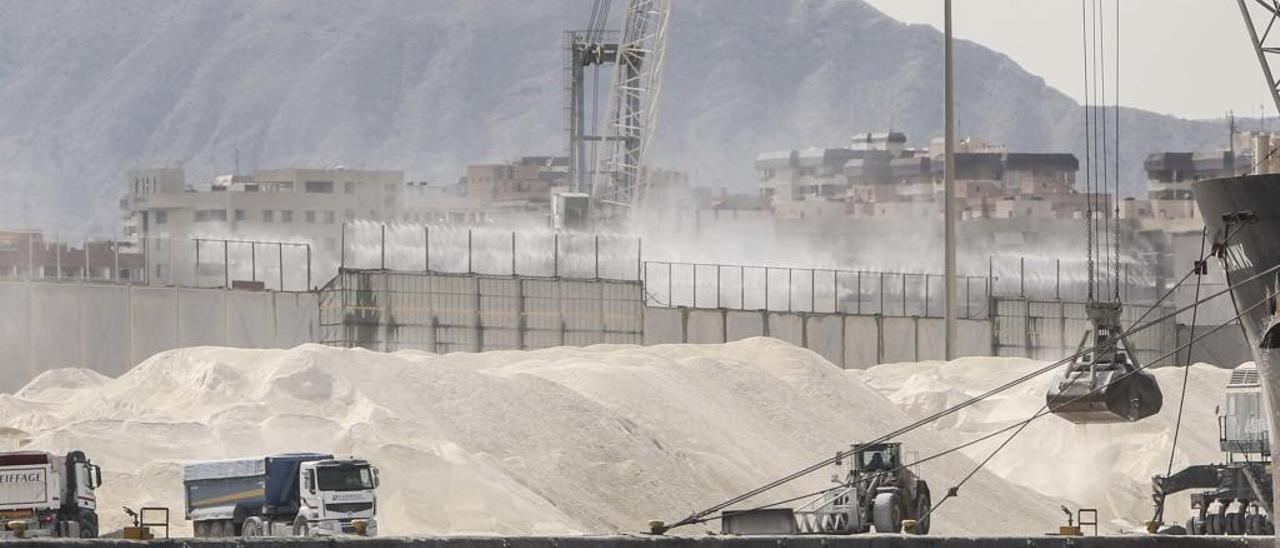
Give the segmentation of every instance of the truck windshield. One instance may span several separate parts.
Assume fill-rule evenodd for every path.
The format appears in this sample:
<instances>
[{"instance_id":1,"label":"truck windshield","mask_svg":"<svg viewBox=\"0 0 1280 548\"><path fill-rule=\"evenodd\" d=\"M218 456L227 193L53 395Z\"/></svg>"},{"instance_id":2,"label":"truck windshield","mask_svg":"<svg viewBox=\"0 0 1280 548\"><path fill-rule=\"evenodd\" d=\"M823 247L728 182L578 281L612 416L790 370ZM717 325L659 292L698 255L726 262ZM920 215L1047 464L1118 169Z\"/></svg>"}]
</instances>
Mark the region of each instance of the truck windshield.
<instances>
[{"instance_id":1,"label":"truck windshield","mask_svg":"<svg viewBox=\"0 0 1280 548\"><path fill-rule=\"evenodd\" d=\"M348 491L373 489L374 485L371 471L368 466L326 466L317 468L319 490L325 491Z\"/></svg>"}]
</instances>

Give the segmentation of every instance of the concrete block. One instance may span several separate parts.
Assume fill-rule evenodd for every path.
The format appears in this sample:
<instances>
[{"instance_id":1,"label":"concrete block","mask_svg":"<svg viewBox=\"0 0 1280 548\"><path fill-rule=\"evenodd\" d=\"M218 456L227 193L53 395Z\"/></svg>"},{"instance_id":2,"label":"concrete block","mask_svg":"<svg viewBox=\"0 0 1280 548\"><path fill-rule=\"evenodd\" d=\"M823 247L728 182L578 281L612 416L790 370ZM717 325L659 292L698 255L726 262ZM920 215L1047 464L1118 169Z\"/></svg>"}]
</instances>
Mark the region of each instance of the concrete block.
<instances>
[{"instance_id":1,"label":"concrete block","mask_svg":"<svg viewBox=\"0 0 1280 548\"><path fill-rule=\"evenodd\" d=\"M833 364L844 367L844 333L842 317L835 315L820 314L806 316L807 347L821 355Z\"/></svg>"},{"instance_id":2,"label":"concrete block","mask_svg":"<svg viewBox=\"0 0 1280 548\"><path fill-rule=\"evenodd\" d=\"M134 287L132 291L131 307L132 339L132 360L135 365L157 353L179 347L178 290L171 288Z\"/></svg>"},{"instance_id":3,"label":"concrete block","mask_svg":"<svg viewBox=\"0 0 1280 548\"><path fill-rule=\"evenodd\" d=\"M81 326L83 347L81 351L89 368L110 376L117 376L127 371L134 365L131 361L129 307L130 288L126 286L102 285L85 285L79 287L82 300Z\"/></svg>"},{"instance_id":4,"label":"concrete block","mask_svg":"<svg viewBox=\"0 0 1280 548\"><path fill-rule=\"evenodd\" d=\"M646 307L644 313L644 322L643 341L644 345L679 343L684 343L682 309Z\"/></svg>"},{"instance_id":5,"label":"concrete block","mask_svg":"<svg viewBox=\"0 0 1280 548\"><path fill-rule=\"evenodd\" d=\"M985 320L957 320L957 327L958 332L957 341L957 356L993 356L991 345L991 324Z\"/></svg>"},{"instance_id":6,"label":"concrete block","mask_svg":"<svg viewBox=\"0 0 1280 548\"><path fill-rule=\"evenodd\" d=\"M224 297L227 317L225 345L246 348L271 348L275 346L275 338L274 305L271 293L251 291L227 291Z\"/></svg>"},{"instance_id":7,"label":"concrete block","mask_svg":"<svg viewBox=\"0 0 1280 548\"><path fill-rule=\"evenodd\" d=\"M917 340L918 355L915 361L936 360L945 359L945 320L936 318L919 318L917 325ZM957 343L960 338L960 331L957 325Z\"/></svg>"},{"instance_id":8,"label":"concrete block","mask_svg":"<svg viewBox=\"0 0 1280 548\"><path fill-rule=\"evenodd\" d=\"M876 318L865 316L844 316L843 321L844 368L863 369L878 364L880 340L879 335L879 326Z\"/></svg>"},{"instance_id":9,"label":"concrete block","mask_svg":"<svg viewBox=\"0 0 1280 548\"><path fill-rule=\"evenodd\" d=\"M918 361L916 349L916 322L915 318L887 317L883 319L882 339L884 346L884 350L881 362L886 363L911 362Z\"/></svg>"},{"instance_id":10,"label":"concrete block","mask_svg":"<svg viewBox=\"0 0 1280 548\"><path fill-rule=\"evenodd\" d=\"M698 344L712 344L725 342L725 316L718 310L690 310L688 314L687 342Z\"/></svg>"},{"instance_id":11,"label":"concrete block","mask_svg":"<svg viewBox=\"0 0 1280 548\"><path fill-rule=\"evenodd\" d=\"M754 311L737 311L729 310L726 317L726 325L727 339L731 341L764 335L764 317L762 313Z\"/></svg>"},{"instance_id":12,"label":"concrete block","mask_svg":"<svg viewBox=\"0 0 1280 548\"><path fill-rule=\"evenodd\" d=\"M227 331L228 319L224 290L192 289L178 289L178 329L180 345L184 347L204 345L225 345L227 340Z\"/></svg>"},{"instance_id":13,"label":"concrete block","mask_svg":"<svg viewBox=\"0 0 1280 548\"><path fill-rule=\"evenodd\" d=\"M0 360L0 392L13 392L25 385L35 374L34 368L30 367L30 339L32 324L28 315L30 303L28 285L22 282L0 282L0 310L7 311L0 319L0 356L5 356L5 360Z\"/></svg>"},{"instance_id":14,"label":"concrete block","mask_svg":"<svg viewBox=\"0 0 1280 548\"><path fill-rule=\"evenodd\" d=\"M78 284L35 283L31 287L31 339L35 372L64 367L90 367L86 362L87 357L82 352L82 341L81 318L83 314L80 288Z\"/></svg>"},{"instance_id":15,"label":"concrete block","mask_svg":"<svg viewBox=\"0 0 1280 548\"><path fill-rule=\"evenodd\" d=\"M802 315L791 313L771 312L768 316L769 325L768 334L769 336L790 342L798 346L804 346L804 321Z\"/></svg>"}]
</instances>

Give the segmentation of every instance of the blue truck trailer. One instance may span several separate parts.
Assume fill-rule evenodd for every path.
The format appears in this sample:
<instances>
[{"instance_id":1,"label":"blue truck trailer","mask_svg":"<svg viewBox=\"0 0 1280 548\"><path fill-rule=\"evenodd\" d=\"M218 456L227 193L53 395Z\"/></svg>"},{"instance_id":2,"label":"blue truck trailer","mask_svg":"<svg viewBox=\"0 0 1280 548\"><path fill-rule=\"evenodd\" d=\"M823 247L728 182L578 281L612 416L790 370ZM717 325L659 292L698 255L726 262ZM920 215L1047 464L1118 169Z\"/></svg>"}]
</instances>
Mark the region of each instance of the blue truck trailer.
<instances>
[{"instance_id":1,"label":"blue truck trailer","mask_svg":"<svg viewBox=\"0 0 1280 548\"><path fill-rule=\"evenodd\" d=\"M346 535L377 536L376 505L377 469L366 461L358 459L335 459L331 454L311 453L291 453L272 456L193 463L184 466L185 513L188 520L192 521L195 537L229 537Z\"/></svg>"}]
</instances>

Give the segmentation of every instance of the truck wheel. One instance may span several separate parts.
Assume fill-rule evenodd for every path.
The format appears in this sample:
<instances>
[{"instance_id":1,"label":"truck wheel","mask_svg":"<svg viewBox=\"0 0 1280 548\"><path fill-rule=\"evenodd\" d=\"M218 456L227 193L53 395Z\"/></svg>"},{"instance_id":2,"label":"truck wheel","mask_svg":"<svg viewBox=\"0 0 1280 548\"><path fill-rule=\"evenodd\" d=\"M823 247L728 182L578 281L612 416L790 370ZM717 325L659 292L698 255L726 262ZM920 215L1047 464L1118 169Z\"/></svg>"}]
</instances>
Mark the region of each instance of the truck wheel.
<instances>
[{"instance_id":1,"label":"truck wheel","mask_svg":"<svg viewBox=\"0 0 1280 548\"><path fill-rule=\"evenodd\" d=\"M293 526L293 535L303 537L309 536L309 525L306 519L302 516L298 516L295 520Z\"/></svg>"},{"instance_id":2,"label":"truck wheel","mask_svg":"<svg viewBox=\"0 0 1280 548\"><path fill-rule=\"evenodd\" d=\"M881 493L876 495L873 504L873 522L877 533L897 533L901 530L902 514L898 495L894 493Z\"/></svg>"},{"instance_id":3,"label":"truck wheel","mask_svg":"<svg viewBox=\"0 0 1280 548\"><path fill-rule=\"evenodd\" d=\"M97 538L99 533L98 526L98 522L96 514L91 512L82 512L79 523L80 535L81 538Z\"/></svg>"},{"instance_id":4,"label":"truck wheel","mask_svg":"<svg viewBox=\"0 0 1280 548\"><path fill-rule=\"evenodd\" d=\"M263 536L263 528L262 521L256 517L248 517L243 523L241 527L241 536L245 538L255 537L259 537Z\"/></svg>"}]
</instances>

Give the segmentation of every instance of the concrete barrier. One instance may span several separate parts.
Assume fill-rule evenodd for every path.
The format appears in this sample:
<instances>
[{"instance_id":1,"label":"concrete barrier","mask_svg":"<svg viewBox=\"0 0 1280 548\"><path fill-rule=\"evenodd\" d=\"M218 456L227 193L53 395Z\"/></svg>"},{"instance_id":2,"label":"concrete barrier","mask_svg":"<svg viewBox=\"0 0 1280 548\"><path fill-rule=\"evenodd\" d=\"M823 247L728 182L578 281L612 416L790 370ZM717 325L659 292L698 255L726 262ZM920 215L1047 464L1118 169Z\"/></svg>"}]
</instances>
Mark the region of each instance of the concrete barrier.
<instances>
[{"instance_id":1,"label":"concrete barrier","mask_svg":"<svg viewBox=\"0 0 1280 548\"><path fill-rule=\"evenodd\" d=\"M0 320L0 365L0 392L14 392L43 371L65 367L84 367L114 377L156 353L178 347L204 344L253 348L286 348L318 340L318 302L315 294L140 286L47 281L0 281L0 309L7 312Z\"/></svg>"}]
</instances>

